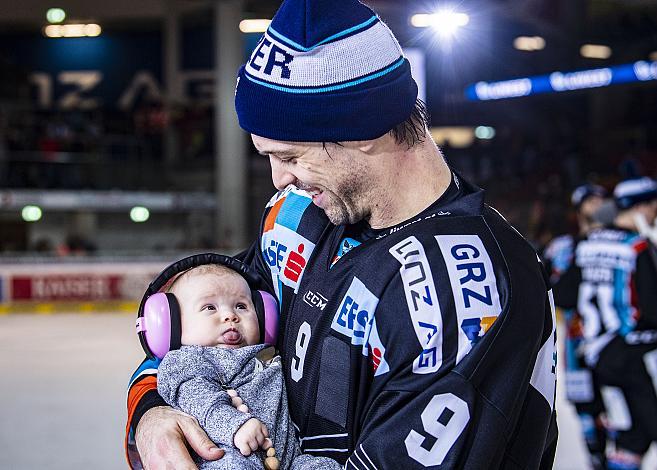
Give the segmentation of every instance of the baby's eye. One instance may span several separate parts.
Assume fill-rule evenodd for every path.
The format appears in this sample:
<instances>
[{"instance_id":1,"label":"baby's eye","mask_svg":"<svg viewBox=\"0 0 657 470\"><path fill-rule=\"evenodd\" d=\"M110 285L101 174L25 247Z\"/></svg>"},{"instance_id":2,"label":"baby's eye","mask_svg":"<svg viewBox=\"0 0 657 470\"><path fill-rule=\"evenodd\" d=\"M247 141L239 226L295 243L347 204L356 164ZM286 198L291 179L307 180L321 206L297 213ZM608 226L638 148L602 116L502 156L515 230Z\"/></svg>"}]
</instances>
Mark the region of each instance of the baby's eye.
<instances>
[{"instance_id":1,"label":"baby's eye","mask_svg":"<svg viewBox=\"0 0 657 470\"><path fill-rule=\"evenodd\" d=\"M236 306L236 308L241 310L245 310L247 309L247 305L244 303L237 303Z\"/></svg>"},{"instance_id":2,"label":"baby's eye","mask_svg":"<svg viewBox=\"0 0 657 470\"><path fill-rule=\"evenodd\" d=\"M214 305L210 304L203 306L202 311L215 311L216 309Z\"/></svg>"}]
</instances>

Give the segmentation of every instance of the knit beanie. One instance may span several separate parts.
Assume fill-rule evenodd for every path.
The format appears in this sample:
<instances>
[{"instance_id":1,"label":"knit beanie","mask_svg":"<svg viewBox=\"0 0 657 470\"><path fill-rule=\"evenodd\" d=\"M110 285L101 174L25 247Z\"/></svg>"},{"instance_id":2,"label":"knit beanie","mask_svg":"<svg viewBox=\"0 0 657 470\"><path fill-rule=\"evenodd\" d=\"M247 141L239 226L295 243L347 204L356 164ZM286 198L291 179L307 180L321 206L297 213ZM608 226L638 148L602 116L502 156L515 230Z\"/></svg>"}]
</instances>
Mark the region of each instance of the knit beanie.
<instances>
[{"instance_id":1,"label":"knit beanie","mask_svg":"<svg viewBox=\"0 0 657 470\"><path fill-rule=\"evenodd\" d=\"M336 142L343 141L370 140L380 137L412 115L417 96L417 86L411 75L410 65L394 35L372 10L356 0L284 0L280 8L246 64L240 68L235 94L236 110L241 127L250 133L279 141Z\"/></svg>"},{"instance_id":2,"label":"knit beanie","mask_svg":"<svg viewBox=\"0 0 657 470\"><path fill-rule=\"evenodd\" d=\"M639 203L657 199L657 182L649 177L642 177L626 180L618 183L614 190L614 199L618 208L624 210L629 208Z\"/></svg>"},{"instance_id":3,"label":"knit beanie","mask_svg":"<svg viewBox=\"0 0 657 470\"><path fill-rule=\"evenodd\" d=\"M582 204L585 200L592 196L595 196L603 198L607 196L606 190L602 187L597 185L591 184L585 184L578 187L572 192L571 201L574 207L578 209Z\"/></svg>"}]
</instances>

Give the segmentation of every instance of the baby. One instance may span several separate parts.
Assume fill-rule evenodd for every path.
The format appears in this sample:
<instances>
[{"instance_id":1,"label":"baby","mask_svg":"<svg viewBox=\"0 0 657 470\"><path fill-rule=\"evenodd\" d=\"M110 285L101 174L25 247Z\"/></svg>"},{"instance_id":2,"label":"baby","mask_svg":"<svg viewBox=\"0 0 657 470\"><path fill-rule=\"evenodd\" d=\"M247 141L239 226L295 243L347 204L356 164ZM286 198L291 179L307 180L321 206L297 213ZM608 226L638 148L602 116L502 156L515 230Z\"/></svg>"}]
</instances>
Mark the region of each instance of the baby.
<instances>
[{"instance_id":1,"label":"baby","mask_svg":"<svg viewBox=\"0 0 657 470\"><path fill-rule=\"evenodd\" d=\"M195 417L211 439L226 451L224 457L217 461L196 460L202 469L263 469L263 454L258 449L268 450L264 468L277 469L279 464L282 469L308 470L341 468L337 462L329 459L300 454L288 412L286 391L279 357L274 357L274 349L262 344L264 340L261 326L252 300L250 287L242 276L228 267L215 264L205 264L191 269L178 276L168 287L168 291L176 297L180 309L181 347L166 354L158 369L158 393L172 406Z\"/></svg>"}]
</instances>

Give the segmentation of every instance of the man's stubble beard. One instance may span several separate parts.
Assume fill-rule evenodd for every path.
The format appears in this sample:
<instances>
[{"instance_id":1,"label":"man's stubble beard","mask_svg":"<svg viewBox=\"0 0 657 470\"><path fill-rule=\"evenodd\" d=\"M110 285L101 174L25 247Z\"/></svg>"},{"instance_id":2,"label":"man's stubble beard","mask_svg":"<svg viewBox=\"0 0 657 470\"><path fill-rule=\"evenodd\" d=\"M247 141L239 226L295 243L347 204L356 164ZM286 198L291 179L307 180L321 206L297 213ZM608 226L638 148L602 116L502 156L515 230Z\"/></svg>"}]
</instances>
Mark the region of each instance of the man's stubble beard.
<instances>
[{"instance_id":1,"label":"man's stubble beard","mask_svg":"<svg viewBox=\"0 0 657 470\"><path fill-rule=\"evenodd\" d=\"M357 174L351 174L337 186L337 190L331 192L329 198L330 202L324 209L325 214L332 224L337 225L353 225L370 216L362 210L359 203L365 197L362 193L362 177Z\"/></svg>"}]
</instances>

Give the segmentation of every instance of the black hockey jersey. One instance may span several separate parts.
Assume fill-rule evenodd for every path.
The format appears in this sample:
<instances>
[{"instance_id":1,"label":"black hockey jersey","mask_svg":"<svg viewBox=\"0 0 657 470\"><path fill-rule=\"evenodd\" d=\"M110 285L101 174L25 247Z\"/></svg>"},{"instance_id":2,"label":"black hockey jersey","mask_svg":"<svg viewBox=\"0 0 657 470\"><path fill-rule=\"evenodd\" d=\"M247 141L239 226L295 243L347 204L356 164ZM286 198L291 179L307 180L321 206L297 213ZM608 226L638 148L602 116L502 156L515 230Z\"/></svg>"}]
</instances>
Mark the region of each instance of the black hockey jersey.
<instances>
[{"instance_id":1,"label":"black hockey jersey","mask_svg":"<svg viewBox=\"0 0 657 470\"><path fill-rule=\"evenodd\" d=\"M440 200L420 215L354 247L332 266L346 228L331 225L305 192L290 187L273 198L267 208L258 245L246 259L268 279L282 306L279 345L284 361L291 416L298 429L303 452L334 458L352 469L438 469L551 468L556 444L556 422L554 413L556 352L555 319L545 276L534 250L498 213L483 204L483 192L461 181L462 197L442 205Z\"/></svg>"},{"instance_id":2,"label":"black hockey jersey","mask_svg":"<svg viewBox=\"0 0 657 470\"><path fill-rule=\"evenodd\" d=\"M630 337L630 343L637 332L657 329L657 271L651 245L646 239L637 233L616 227L594 229L585 237L575 242L573 264L555 285L555 298L558 305L567 308L575 308L582 319L585 342L584 351L587 363L591 366L595 365L600 352L615 336Z\"/></svg>"}]
</instances>

